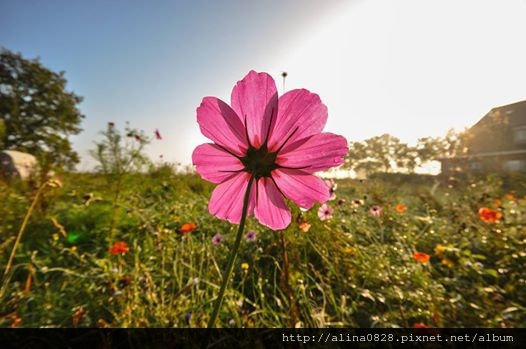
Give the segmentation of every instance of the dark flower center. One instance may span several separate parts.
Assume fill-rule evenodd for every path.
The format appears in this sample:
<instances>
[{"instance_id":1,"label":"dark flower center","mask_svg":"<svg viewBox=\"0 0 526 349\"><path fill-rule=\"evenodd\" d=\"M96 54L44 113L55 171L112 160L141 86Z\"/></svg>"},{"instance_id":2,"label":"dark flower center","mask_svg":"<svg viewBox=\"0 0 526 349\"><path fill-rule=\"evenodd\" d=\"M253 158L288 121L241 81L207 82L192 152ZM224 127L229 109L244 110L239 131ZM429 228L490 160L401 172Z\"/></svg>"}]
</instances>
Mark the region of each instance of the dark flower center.
<instances>
[{"instance_id":1,"label":"dark flower center","mask_svg":"<svg viewBox=\"0 0 526 349\"><path fill-rule=\"evenodd\" d=\"M277 156L277 152L269 152L266 145L263 145L261 148L257 149L252 146L250 146L245 156L240 159L244 166L245 166L245 170L255 176L256 179L263 177L271 177L271 172L279 167L275 162Z\"/></svg>"}]
</instances>

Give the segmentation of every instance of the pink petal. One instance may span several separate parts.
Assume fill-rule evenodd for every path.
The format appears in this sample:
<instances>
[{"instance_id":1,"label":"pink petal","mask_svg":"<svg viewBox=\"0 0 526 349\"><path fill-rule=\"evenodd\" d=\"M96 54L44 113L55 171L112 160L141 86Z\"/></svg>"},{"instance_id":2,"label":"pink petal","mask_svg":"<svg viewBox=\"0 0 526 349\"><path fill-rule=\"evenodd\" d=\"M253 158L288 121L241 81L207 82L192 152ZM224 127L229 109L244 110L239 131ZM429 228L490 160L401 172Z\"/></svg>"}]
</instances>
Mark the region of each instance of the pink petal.
<instances>
[{"instance_id":1,"label":"pink petal","mask_svg":"<svg viewBox=\"0 0 526 349\"><path fill-rule=\"evenodd\" d=\"M262 177L257 181L257 203L254 212L255 216L259 221L262 224L274 230L284 229L291 223L291 213L284 201L283 195L280 192L274 183L271 178Z\"/></svg>"},{"instance_id":2,"label":"pink petal","mask_svg":"<svg viewBox=\"0 0 526 349\"><path fill-rule=\"evenodd\" d=\"M277 169L272 172L272 177L283 194L301 207L309 210L316 202L323 203L330 198L330 194L329 189L323 180L313 175L299 170L281 169Z\"/></svg>"},{"instance_id":3,"label":"pink petal","mask_svg":"<svg viewBox=\"0 0 526 349\"><path fill-rule=\"evenodd\" d=\"M318 95L310 92L304 89L298 89L287 92L279 98L278 105L278 115L273 129L269 138L268 147L270 151L276 151L282 146L285 141L290 144L300 139L308 137L321 132L326 124L328 114L327 108L321 101Z\"/></svg>"},{"instance_id":4,"label":"pink petal","mask_svg":"<svg viewBox=\"0 0 526 349\"><path fill-rule=\"evenodd\" d=\"M271 126L272 120L278 112L278 100L276 87L273 78L266 73L258 73L251 71L240 81L239 81L233 89L231 96L231 105L237 115L247 122L247 129L251 145L258 148L262 145L267 138L268 132Z\"/></svg>"},{"instance_id":5,"label":"pink petal","mask_svg":"<svg viewBox=\"0 0 526 349\"><path fill-rule=\"evenodd\" d=\"M195 166L197 171L203 179L207 180L213 183L220 183L237 174L237 172L243 170L244 167L240 160L218 146L214 144L202 144L195 149L192 155L192 161Z\"/></svg>"},{"instance_id":6,"label":"pink petal","mask_svg":"<svg viewBox=\"0 0 526 349\"><path fill-rule=\"evenodd\" d=\"M248 148L245 133L244 124L236 113L224 102L214 97L205 97L200 105L197 109L197 120L200 126L201 132L208 138L229 151L241 157Z\"/></svg>"},{"instance_id":7,"label":"pink petal","mask_svg":"<svg viewBox=\"0 0 526 349\"><path fill-rule=\"evenodd\" d=\"M321 133L300 141L295 142L294 149L289 151L287 147L277 155L276 163L284 167L300 169L303 171L311 173L325 170L329 168L343 164L344 160L344 156L348 153L348 144L344 137L330 133Z\"/></svg>"},{"instance_id":8,"label":"pink petal","mask_svg":"<svg viewBox=\"0 0 526 349\"><path fill-rule=\"evenodd\" d=\"M241 217L244 197L248 184L250 176L247 172L241 172L217 186L212 193L209 203L209 212L217 217L221 219L228 220L230 223L239 224ZM253 185L251 191L248 212L248 217L253 213L256 196L255 185Z\"/></svg>"}]
</instances>

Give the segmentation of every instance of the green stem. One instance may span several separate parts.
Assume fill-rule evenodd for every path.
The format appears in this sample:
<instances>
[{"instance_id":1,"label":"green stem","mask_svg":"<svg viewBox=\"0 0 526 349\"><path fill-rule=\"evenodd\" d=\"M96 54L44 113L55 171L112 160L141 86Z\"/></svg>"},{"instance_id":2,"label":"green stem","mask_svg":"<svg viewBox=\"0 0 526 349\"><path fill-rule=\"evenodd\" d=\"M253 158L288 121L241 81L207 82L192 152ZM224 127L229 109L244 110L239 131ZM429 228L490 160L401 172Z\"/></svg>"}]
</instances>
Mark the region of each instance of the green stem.
<instances>
[{"instance_id":1,"label":"green stem","mask_svg":"<svg viewBox=\"0 0 526 349\"><path fill-rule=\"evenodd\" d=\"M202 348L206 348L210 338L210 329L213 328L219 312L227 285L229 280L238 251L244 229L249 203L251 188L254 181L254 176L251 176L245 193L243 204L242 213L235 242L232 250L230 254L226 270L222 282L218 296L215 302L213 313L208 323L207 330Z\"/></svg>"},{"instance_id":2,"label":"green stem","mask_svg":"<svg viewBox=\"0 0 526 349\"><path fill-rule=\"evenodd\" d=\"M33 200L25 216L22 224L20 228L14 245L4 272L3 276L2 287L0 291L0 297L2 297L6 289L9 278L8 275L11 269L17 249L30 218L37 204L39 198L44 188L49 185L49 181L42 184L37 191Z\"/></svg>"},{"instance_id":3,"label":"green stem","mask_svg":"<svg viewBox=\"0 0 526 349\"><path fill-rule=\"evenodd\" d=\"M109 232L108 250L112 248L111 247L114 241L114 233L116 222L117 217L116 216L116 211L118 207L118 202L120 198L122 179L123 174L121 173L117 175L119 176L117 180L115 191L112 203L112 207L110 223Z\"/></svg>"}]
</instances>

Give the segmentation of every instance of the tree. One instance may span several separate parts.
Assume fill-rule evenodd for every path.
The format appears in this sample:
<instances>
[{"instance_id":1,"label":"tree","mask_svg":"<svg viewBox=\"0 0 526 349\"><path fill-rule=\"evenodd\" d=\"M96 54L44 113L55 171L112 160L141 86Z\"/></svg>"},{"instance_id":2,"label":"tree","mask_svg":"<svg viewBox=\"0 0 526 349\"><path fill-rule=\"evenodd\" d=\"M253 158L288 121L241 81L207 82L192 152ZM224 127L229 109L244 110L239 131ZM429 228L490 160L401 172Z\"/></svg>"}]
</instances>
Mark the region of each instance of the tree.
<instances>
[{"instance_id":1,"label":"tree","mask_svg":"<svg viewBox=\"0 0 526 349\"><path fill-rule=\"evenodd\" d=\"M440 158L449 158L466 154L470 137L467 131L460 132L450 129L444 137L426 137L418 139L418 141L416 149L418 154L419 162L422 163L433 160L436 160Z\"/></svg>"},{"instance_id":2,"label":"tree","mask_svg":"<svg viewBox=\"0 0 526 349\"><path fill-rule=\"evenodd\" d=\"M412 172L417 164L417 150L401 142L398 138L385 133L384 135L373 137L361 142L351 142L350 149L346 161L346 166L356 171L364 171L368 174L379 172L392 172L402 170L408 172Z\"/></svg>"},{"instance_id":3,"label":"tree","mask_svg":"<svg viewBox=\"0 0 526 349\"><path fill-rule=\"evenodd\" d=\"M465 155L470 147L470 140L472 137L468 131L459 132L452 129L443 137L425 137L418 139L417 146L410 146L402 142L396 137L386 134L370 138L362 142L351 142L350 149L345 162L346 167L355 171L363 171L368 175L373 173L382 172L401 172L412 173L418 167L430 161L445 158L455 157L461 155Z\"/></svg>"},{"instance_id":4,"label":"tree","mask_svg":"<svg viewBox=\"0 0 526 349\"><path fill-rule=\"evenodd\" d=\"M14 53L6 49L0 49L0 123L5 128L3 134L0 130L0 143L3 147L27 152L36 156L40 161L42 168L46 170L52 167L67 168L71 169L79 161L78 154L73 150L68 136L77 134L81 131L80 124L83 117L77 106L83 99L72 92L66 90L66 80L63 72L56 73L44 67L38 59L28 60L23 58L20 54Z\"/></svg>"}]
</instances>

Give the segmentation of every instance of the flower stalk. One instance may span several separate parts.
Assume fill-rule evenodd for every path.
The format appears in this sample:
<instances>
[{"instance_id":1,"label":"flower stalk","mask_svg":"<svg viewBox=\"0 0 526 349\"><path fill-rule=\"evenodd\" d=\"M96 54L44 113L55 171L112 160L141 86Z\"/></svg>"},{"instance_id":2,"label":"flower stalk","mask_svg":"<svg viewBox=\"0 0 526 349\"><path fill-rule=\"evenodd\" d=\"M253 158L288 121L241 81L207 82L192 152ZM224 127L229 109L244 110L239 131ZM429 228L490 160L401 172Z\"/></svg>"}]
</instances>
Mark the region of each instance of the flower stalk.
<instances>
[{"instance_id":1,"label":"flower stalk","mask_svg":"<svg viewBox=\"0 0 526 349\"><path fill-rule=\"evenodd\" d=\"M241 218L233 248L230 254L218 296L215 302L213 312L208 324L204 342L202 347L205 348L207 347L210 335L210 329L214 327L224 296L225 291L232 272L233 266L237 257L238 252L241 240L243 235L245 223L248 211L251 188L254 182L255 177L251 176L246 190L244 198Z\"/></svg>"},{"instance_id":2,"label":"flower stalk","mask_svg":"<svg viewBox=\"0 0 526 349\"><path fill-rule=\"evenodd\" d=\"M34 198L25 216L21 226L18 233L16 240L11 253L3 274L2 286L0 290L0 298L3 297L5 291L9 280L9 273L11 270L14 259L19 245L30 218L32 214L35 209L39 199L43 191L47 186L54 187L60 187L61 183L56 180L49 180L42 184L39 188L36 193Z\"/></svg>"},{"instance_id":3,"label":"flower stalk","mask_svg":"<svg viewBox=\"0 0 526 349\"><path fill-rule=\"evenodd\" d=\"M284 294L286 296L289 307L290 312L289 327L292 329L299 320L299 314L296 303L292 288L290 284L290 278L289 261L288 257L286 240L285 235L285 231L280 231L280 239L282 250L282 255L283 265L281 277L281 287Z\"/></svg>"}]
</instances>

